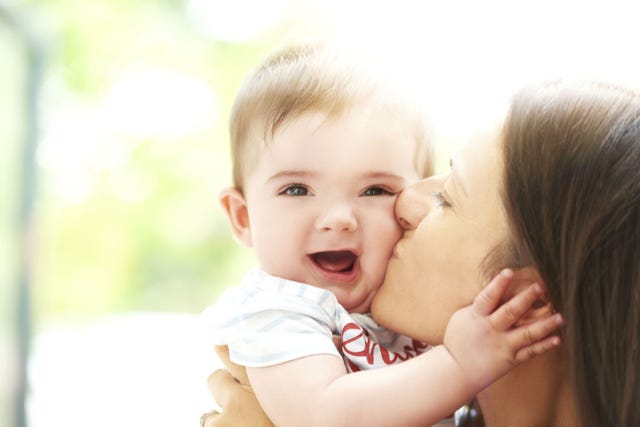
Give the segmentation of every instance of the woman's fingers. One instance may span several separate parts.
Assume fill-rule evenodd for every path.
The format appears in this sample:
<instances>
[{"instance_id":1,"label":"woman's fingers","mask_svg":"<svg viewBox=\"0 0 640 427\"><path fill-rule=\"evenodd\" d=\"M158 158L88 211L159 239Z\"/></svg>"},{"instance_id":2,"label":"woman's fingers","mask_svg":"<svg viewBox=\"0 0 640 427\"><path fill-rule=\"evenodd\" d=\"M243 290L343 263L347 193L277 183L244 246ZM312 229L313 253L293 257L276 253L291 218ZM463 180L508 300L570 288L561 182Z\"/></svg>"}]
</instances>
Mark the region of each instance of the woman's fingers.
<instances>
[{"instance_id":1,"label":"woman's fingers","mask_svg":"<svg viewBox=\"0 0 640 427\"><path fill-rule=\"evenodd\" d=\"M246 368L231 361L228 346L224 345L225 346L214 346L215 352L219 359L224 365L225 367L238 382L245 385L249 385L249 380L246 372Z\"/></svg>"},{"instance_id":2,"label":"woman's fingers","mask_svg":"<svg viewBox=\"0 0 640 427\"><path fill-rule=\"evenodd\" d=\"M485 316L491 314L498 304L500 300L514 276L512 269L504 269L494 277L492 281L478 294L473 303L474 309L478 314Z\"/></svg>"},{"instance_id":3,"label":"woman's fingers","mask_svg":"<svg viewBox=\"0 0 640 427\"><path fill-rule=\"evenodd\" d=\"M230 402L233 402L233 395L239 393L238 389L242 387L234 378L228 370L219 369L210 374L207 380L207 384L210 392L214 399L222 408L226 408Z\"/></svg>"},{"instance_id":4,"label":"woman's fingers","mask_svg":"<svg viewBox=\"0 0 640 427\"><path fill-rule=\"evenodd\" d=\"M242 385L227 370L216 370L209 376L207 381L209 389L213 397L222 409L221 413L208 416L204 422L205 427L233 426L238 427L274 427L260 406L251 387L247 385Z\"/></svg>"},{"instance_id":5,"label":"woman's fingers","mask_svg":"<svg viewBox=\"0 0 640 427\"><path fill-rule=\"evenodd\" d=\"M545 352L554 347L559 345L561 341L558 336L548 336L565 324L562 317L558 312L556 314L542 318L519 327L510 332L510 338L513 348L519 348L515 357L518 362L529 360L535 356Z\"/></svg>"},{"instance_id":6,"label":"woman's fingers","mask_svg":"<svg viewBox=\"0 0 640 427\"><path fill-rule=\"evenodd\" d=\"M220 420L216 419L220 416L220 412L216 410L212 410L202 415L200 419L200 427L214 427L222 425L218 422Z\"/></svg>"}]
</instances>

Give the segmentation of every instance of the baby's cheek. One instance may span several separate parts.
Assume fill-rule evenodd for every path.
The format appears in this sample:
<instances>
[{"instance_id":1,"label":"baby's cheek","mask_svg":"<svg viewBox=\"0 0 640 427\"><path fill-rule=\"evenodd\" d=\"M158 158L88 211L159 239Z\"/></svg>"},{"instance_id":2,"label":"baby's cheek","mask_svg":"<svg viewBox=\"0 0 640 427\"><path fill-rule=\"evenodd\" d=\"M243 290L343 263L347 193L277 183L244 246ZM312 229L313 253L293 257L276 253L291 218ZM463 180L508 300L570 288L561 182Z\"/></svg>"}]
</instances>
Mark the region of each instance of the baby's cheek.
<instances>
[{"instance_id":1,"label":"baby's cheek","mask_svg":"<svg viewBox=\"0 0 640 427\"><path fill-rule=\"evenodd\" d=\"M390 236L389 239L395 243L401 238L404 231L400 224L397 222L393 206L391 206L390 210L387 211L383 217L379 218L380 224L384 224L384 228L389 231L388 232Z\"/></svg>"}]
</instances>

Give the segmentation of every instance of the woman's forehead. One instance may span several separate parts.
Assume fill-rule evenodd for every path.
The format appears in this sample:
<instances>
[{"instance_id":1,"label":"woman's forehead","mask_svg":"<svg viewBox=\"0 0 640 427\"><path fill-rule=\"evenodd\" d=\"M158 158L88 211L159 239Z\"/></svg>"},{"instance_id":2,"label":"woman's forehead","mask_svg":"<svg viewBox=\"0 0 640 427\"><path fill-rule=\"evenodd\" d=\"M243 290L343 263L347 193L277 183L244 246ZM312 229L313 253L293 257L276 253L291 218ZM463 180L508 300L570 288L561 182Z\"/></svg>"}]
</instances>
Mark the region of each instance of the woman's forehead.
<instances>
[{"instance_id":1,"label":"woman's forehead","mask_svg":"<svg viewBox=\"0 0 640 427\"><path fill-rule=\"evenodd\" d=\"M460 145L452 157L452 166L455 172L455 181L457 185L464 188L466 193L470 197L480 194L487 195L494 193L497 195L500 184L499 178L502 174L502 157L500 151L500 129L496 126L476 130L464 143Z\"/></svg>"}]
</instances>

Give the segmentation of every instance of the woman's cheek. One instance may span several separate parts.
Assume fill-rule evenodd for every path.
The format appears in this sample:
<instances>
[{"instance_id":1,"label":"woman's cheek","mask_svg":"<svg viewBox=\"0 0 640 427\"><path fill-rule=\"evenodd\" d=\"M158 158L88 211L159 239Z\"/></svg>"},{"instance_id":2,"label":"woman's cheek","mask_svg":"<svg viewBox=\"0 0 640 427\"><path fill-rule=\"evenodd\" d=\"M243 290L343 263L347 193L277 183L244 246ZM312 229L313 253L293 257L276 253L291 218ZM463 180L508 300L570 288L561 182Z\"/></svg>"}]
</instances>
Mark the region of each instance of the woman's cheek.
<instances>
[{"instance_id":1,"label":"woman's cheek","mask_svg":"<svg viewBox=\"0 0 640 427\"><path fill-rule=\"evenodd\" d=\"M415 301L413 297L413 290L407 287L411 280L407 280L411 275L407 276L403 275L405 271L401 269L397 260L392 259L386 274L384 284L377 292L372 302L371 312L374 318L378 323L387 328L396 332L411 336L415 333L416 314L415 307L411 307Z\"/></svg>"},{"instance_id":2,"label":"woman's cheek","mask_svg":"<svg viewBox=\"0 0 640 427\"><path fill-rule=\"evenodd\" d=\"M394 324L398 319L402 306L402 301L398 301L401 290L396 288L394 282L396 272L392 260L386 271L385 278L383 284L376 293L372 301L371 312L375 320L382 325L395 331Z\"/></svg>"}]
</instances>

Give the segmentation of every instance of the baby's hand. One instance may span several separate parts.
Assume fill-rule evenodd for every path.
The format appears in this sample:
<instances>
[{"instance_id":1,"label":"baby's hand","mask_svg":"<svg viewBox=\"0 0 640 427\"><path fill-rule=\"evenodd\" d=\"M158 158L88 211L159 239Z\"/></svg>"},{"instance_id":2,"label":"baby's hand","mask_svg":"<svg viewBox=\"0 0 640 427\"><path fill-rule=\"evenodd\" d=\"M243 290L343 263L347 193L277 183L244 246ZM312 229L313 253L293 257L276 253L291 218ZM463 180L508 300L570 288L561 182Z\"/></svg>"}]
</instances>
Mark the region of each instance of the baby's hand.
<instances>
[{"instance_id":1,"label":"baby's hand","mask_svg":"<svg viewBox=\"0 0 640 427\"><path fill-rule=\"evenodd\" d=\"M498 307L500 300L514 276L514 271L505 269L494 278L489 285L480 292L471 305L459 310L452 315L445 332L444 345L458 363L473 386L482 389L502 376L517 365L549 350L560 344L560 338L556 336L548 336L564 323L560 314L552 314L550 309L536 320L519 326L515 324L528 312L543 293L541 285L534 283Z\"/></svg>"}]
</instances>

